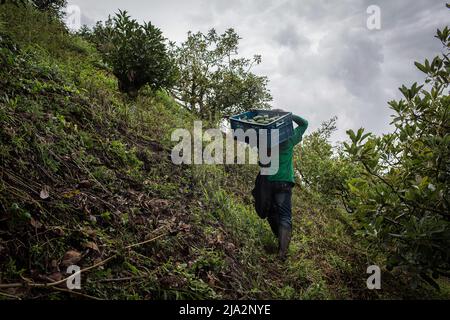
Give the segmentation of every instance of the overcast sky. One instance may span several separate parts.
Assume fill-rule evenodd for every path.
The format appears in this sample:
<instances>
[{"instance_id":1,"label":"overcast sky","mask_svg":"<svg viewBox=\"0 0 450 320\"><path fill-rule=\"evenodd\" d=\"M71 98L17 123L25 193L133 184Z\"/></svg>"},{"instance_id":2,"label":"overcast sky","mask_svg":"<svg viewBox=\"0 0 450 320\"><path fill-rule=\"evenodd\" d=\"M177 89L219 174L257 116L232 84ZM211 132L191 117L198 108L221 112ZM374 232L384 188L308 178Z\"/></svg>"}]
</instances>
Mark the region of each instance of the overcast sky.
<instances>
[{"instance_id":1,"label":"overcast sky","mask_svg":"<svg viewBox=\"0 0 450 320\"><path fill-rule=\"evenodd\" d=\"M401 97L397 88L403 84L409 85L416 81L420 83L424 80L423 74L414 67L413 62L435 57L442 49L440 43L434 36L437 28L444 26L450 21L450 10L445 8L445 1L433 0L368 0L344 0L336 1L314 0L288 0L284 1L254 0L126 0L68 0L69 4L79 6L82 14L82 23L90 25L99 20L104 20L119 9L126 9L131 16L141 21L150 21L161 29L168 39L179 42L184 40L188 31L206 31L212 27L221 33L232 26L241 37L240 52L243 56L262 55L262 63L254 69L255 73L268 76L274 107L284 109L305 117L311 123L308 131L316 129L323 121L338 115L338 132L334 135L333 140L344 140L346 130L362 127L378 134L389 131L390 113L387 101ZM380 30L368 30L367 25L367 9L371 4L380 7L381 26Z\"/></svg>"}]
</instances>

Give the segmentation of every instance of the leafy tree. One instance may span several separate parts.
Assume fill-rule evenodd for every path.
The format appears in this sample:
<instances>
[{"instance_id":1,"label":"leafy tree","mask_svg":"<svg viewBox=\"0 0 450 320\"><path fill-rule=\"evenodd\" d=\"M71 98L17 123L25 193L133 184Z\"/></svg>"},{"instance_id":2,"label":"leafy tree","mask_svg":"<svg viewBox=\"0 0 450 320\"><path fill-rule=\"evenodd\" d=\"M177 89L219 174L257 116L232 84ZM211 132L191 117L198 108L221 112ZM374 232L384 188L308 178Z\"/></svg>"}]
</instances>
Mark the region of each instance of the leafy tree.
<instances>
[{"instance_id":1,"label":"leafy tree","mask_svg":"<svg viewBox=\"0 0 450 320\"><path fill-rule=\"evenodd\" d=\"M359 165L355 164L345 153L340 145L333 147L329 140L332 134L336 129L336 124L337 116L323 123L320 128L305 137L300 148L296 149L294 160L295 167L300 175L306 187L320 195L329 203L340 201L343 203L348 212L353 212L349 205L349 192L347 182L350 178L358 176L360 172Z\"/></svg>"},{"instance_id":2,"label":"leafy tree","mask_svg":"<svg viewBox=\"0 0 450 320\"><path fill-rule=\"evenodd\" d=\"M4 4L8 2L12 3L16 5L22 5L31 4L38 9L42 11L49 11L54 13L61 14L61 10L67 5L67 1L65 0L0 0L0 4Z\"/></svg>"},{"instance_id":3,"label":"leafy tree","mask_svg":"<svg viewBox=\"0 0 450 320\"><path fill-rule=\"evenodd\" d=\"M176 69L173 61L168 52L165 39L160 30L149 22L141 25L135 20L130 18L126 11L121 11L113 18L109 17L105 24L98 22L91 33L84 28L81 33L94 43L102 54L105 62L111 66L114 74L118 79L119 90L129 94L134 97L141 87L148 84L152 89L169 88L173 85L176 78Z\"/></svg>"},{"instance_id":4,"label":"leafy tree","mask_svg":"<svg viewBox=\"0 0 450 320\"><path fill-rule=\"evenodd\" d=\"M444 53L430 61L426 59L423 64L416 62L415 66L427 75L425 85L414 84L409 88L402 86L400 90L405 98L389 102L390 108L395 112L392 123L395 127L395 132L378 137L364 133L363 128L356 132L348 131L351 141L346 147L348 154L364 167L364 176L349 180L349 187L354 197L352 203L357 218L361 224L361 234L376 242L389 253L388 268L398 267L413 273L434 286L438 287L433 279L441 275L449 275L450 263L450 212L449 208L450 142L450 100L448 88L450 77L450 31L448 27L443 30L438 30L436 37L443 43Z\"/></svg>"},{"instance_id":5,"label":"leafy tree","mask_svg":"<svg viewBox=\"0 0 450 320\"><path fill-rule=\"evenodd\" d=\"M34 5L40 10L44 11L45 10L50 10L56 12L58 12L67 5L67 1L65 0L33 0Z\"/></svg>"},{"instance_id":6,"label":"leafy tree","mask_svg":"<svg viewBox=\"0 0 450 320\"><path fill-rule=\"evenodd\" d=\"M172 92L176 99L186 108L204 119L217 120L224 116L251 109L259 108L263 109L269 107L268 102L272 99L267 88L267 77L254 75L251 70L254 65L261 63L261 58L258 54L251 59L238 57L238 45L240 38L233 29L229 29L224 33L220 35L212 28L207 34L189 32L187 40L179 46L173 48L180 74L179 82Z\"/></svg>"}]
</instances>

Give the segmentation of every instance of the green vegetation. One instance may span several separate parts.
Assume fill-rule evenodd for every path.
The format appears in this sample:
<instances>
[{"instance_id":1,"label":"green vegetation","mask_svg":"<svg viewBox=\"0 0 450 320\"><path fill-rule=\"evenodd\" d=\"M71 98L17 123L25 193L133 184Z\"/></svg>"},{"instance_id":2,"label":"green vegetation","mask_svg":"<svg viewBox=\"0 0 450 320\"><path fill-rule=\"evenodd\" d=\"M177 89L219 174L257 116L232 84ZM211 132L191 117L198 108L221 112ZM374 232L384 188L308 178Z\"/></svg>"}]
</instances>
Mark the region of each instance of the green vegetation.
<instances>
[{"instance_id":1,"label":"green vegetation","mask_svg":"<svg viewBox=\"0 0 450 320\"><path fill-rule=\"evenodd\" d=\"M173 52L179 71L179 80L171 92L182 105L200 118L217 122L225 116L230 116L234 114L253 109L265 109L269 107L268 103L272 100L267 86L268 78L251 73L252 65L261 63L261 56L256 55L251 59L239 57L238 52L239 36L232 28L221 34L217 34L216 29L212 29L206 34L189 32L187 40L178 47L174 46Z\"/></svg>"},{"instance_id":2,"label":"green vegetation","mask_svg":"<svg viewBox=\"0 0 450 320\"><path fill-rule=\"evenodd\" d=\"M371 143L361 143L362 134L357 134L347 146L365 152L347 152L342 146L334 151L328 140L334 128L333 120L307 136L295 160L303 178L302 184L295 187L293 197L294 233L288 263L281 265L271 253L277 245L266 222L257 217L250 194L258 167L230 165L176 166L170 161L171 133L174 128L192 128L193 121L203 116L196 111L192 113L174 100L166 90L158 90L150 84L143 85L134 100L117 90L114 67L99 49L84 36L71 34L53 14L30 6L17 6L7 3L0 6L0 200L0 299L12 297L58 299L78 298L129 299L200 299L204 298L323 299L449 298L449 284L445 275L438 278L441 293L425 282L417 282L413 288L411 279L417 272L410 268L396 268L390 273L383 267L381 291L371 291L366 288L366 267L374 263L385 267L391 256L390 249L421 253L420 242L435 248L441 244L437 239L439 227L448 233L448 226L438 213L413 211L411 206L402 207L399 197L394 194L378 214L391 220L394 208L403 207L410 219L398 221L403 224L416 217L431 220L424 225L424 234L415 240L389 236L392 232L405 236L415 235L392 228L387 219L376 221L379 238L374 241L363 235L379 198L373 198L375 190L388 191L381 180L367 172L365 165L388 182L414 191L415 198L407 200L445 212L443 205L428 186L431 182L436 190L446 193L448 187L434 170L448 165L448 134L445 128L431 132L442 142L432 142L424 150L415 145L424 140L414 139L403 145L402 139L385 149L386 138L370 138ZM36 288L35 284L57 281L66 277L66 266L73 263L83 268L97 266L82 273L82 289L67 293L59 286ZM394 150L394 145L406 160L408 151L430 159L429 163L404 163L393 173L386 172L374 159ZM448 113L448 98L445 93L447 82L437 94L432 92L427 104L433 116L419 114L433 123ZM413 187L406 170L418 171L428 185ZM444 267L442 256L428 259L432 271ZM427 96L424 92L420 99L412 96L406 104L414 109ZM444 75L429 63L430 77ZM233 112L239 108L226 110L214 105L205 110ZM352 182L365 176L367 185ZM1 287L7 283L19 283L9 288ZM399 124L399 140L404 126ZM408 119L402 110L403 122Z\"/></svg>"},{"instance_id":3,"label":"green vegetation","mask_svg":"<svg viewBox=\"0 0 450 320\"><path fill-rule=\"evenodd\" d=\"M35 8L41 11L45 11L50 12L53 14L59 14L64 7L66 6L67 2L66 0L0 0L0 4L11 3L17 5L15 6L20 5L24 6L31 5Z\"/></svg>"},{"instance_id":4,"label":"green vegetation","mask_svg":"<svg viewBox=\"0 0 450 320\"><path fill-rule=\"evenodd\" d=\"M450 81L450 31L447 26L443 31L438 30L436 37L443 43L444 54L422 64L415 62L416 66L427 76L426 82L428 86L413 84L410 89L403 86L400 90L405 98L399 101L392 101L388 104L394 112L392 124L397 128L393 133L377 137L365 133L362 128L356 133L348 131L352 143L344 145L352 160L362 165L363 176L356 177L348 182L353 198L350 204L360 225L361 233L366 237L375 240L382 251L388 253L388 265L390 269L396 267L405 269L412 274L419 276L438 289L438 285L434 280L444 275L449 276L450 264L450 206L449 202L450 160L450 98L448 94L448 88Z\"/></svg>"},{"instance_id":5,"label":"green vegetation","mask_svg":"<svg viewBox=\"0 0 450 320\"><path fill-rule=\"evenodd\" d=\"M389 271L395 270L409 275L411 286L416 287L422 279L438 290L440 285L435 281L441 276L448 277L450 266L450 229L448 196L449 192L450 140L449 132L450 102L448 91L450 68L449 56L450 44L450 31L448 27L438 31L436 36L442 43L445 51L442 57L435 57L431 63L427 60L422 64L415 62L416 66L427 75L425 82L427 86L414 84L409 88L402 86L400 90L406 99L388 102L394 113L392 123L395 127L395 132L378 137L369 133L365 134L362 128L355 132L349 129L350 142L345 142L334 151L327 139L335 128L335 118L323 124L321 129L307 137L298 155L297 163L307 188L325 196L328 203L341 203L348 213L352 230L358 237L358 241L372 247L378 252L383 253L383 263Z\"/></svg>"},{"instance_id":6,"label":"green vegetation","mask_svg":"<svg viewBox=\"0 0 450 320\"><path fill-rule=\"evenodd\" d=\"M170 88L174 84L176 73L174 63L167 52L165 41L160 30L154 26L150 22L141 25L135 20L130 18L126 11L121 11L113 18L110 17L104 24L98 22L91 32L85 27L80 34L95 44L97 48L102 54L102 58L112 69L113 74L118 78L120 91L136 96L138 92L144 85L148 85L151 89L156 90L163 88Z\"/></svg>"}]
</instances>

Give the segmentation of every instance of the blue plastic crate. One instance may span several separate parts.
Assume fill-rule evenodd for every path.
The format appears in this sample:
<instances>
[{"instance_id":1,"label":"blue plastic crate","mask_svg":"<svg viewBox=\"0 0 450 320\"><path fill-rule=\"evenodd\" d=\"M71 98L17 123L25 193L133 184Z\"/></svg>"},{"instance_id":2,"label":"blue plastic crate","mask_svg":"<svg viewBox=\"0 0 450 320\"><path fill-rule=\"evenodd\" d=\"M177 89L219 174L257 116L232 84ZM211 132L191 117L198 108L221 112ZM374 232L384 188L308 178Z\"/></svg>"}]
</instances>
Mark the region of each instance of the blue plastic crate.
<instances>
[{"instance_id":1,"label":"blue plastic crate","mask_svg":"<svg viewBox=\"0 0 450 320\"><path fill-rule=\"evenodd\" d=\"M279 129L279 144L283 143L290 138L293 134L293 128L292 113L288 112L278 112L270 110L253 110L251 111L245 112L238 115L232 116L229 118L231 127L234 130L238 129L242 129L244 132L249 129L254 129L258 132L257 137L259 136L259 129L267 129L267 142L269 147L271 143L271 129ZM258 115L269 115L269 117L280 116L281 118L268 124L259 124L248 122L242 118L252 118ZM257 146L259 146L259 138L258 138L257 142Z\"/></svg>"}]
</instances>

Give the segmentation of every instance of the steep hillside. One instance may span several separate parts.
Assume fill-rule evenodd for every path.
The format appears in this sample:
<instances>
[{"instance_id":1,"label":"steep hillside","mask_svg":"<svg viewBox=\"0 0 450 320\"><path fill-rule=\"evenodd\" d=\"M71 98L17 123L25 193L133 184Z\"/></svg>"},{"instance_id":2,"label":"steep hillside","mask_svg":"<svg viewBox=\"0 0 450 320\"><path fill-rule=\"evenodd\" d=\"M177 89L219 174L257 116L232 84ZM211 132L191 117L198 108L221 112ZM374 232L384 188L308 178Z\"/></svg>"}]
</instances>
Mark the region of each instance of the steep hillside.
<instances>
[{"instance_id":1,"label":"steep hillside","mask_svg":"<svg viewBox=\"0 0 450 320\"><path fill-rule=\"evenodd\" d=\"M270 252L277 245L268 227L254 212L250 193L257 170L255 166L175 166L170 159L170 134L175 127L192 128L194 117L176 104L168 94L144 89L136 100L131 100L118 92L116 80L88 42L66 32L59 22L39 12L5 5L0 8L0 237L0 298L64 299L74 296L90 299L171 299L192 298L333 299L421 297L422 292L409 290L405 279L386 275L384 290L378 292L366 290L366 266L382 258L353 242L351 226L339 205L327 204L317 195L297 185L294 196L294 236L288 263L280 264ZM81 290L70 291L55 283L65 278L67 265L76 264L83 268Z\"/></svg>"}]
</instances>

